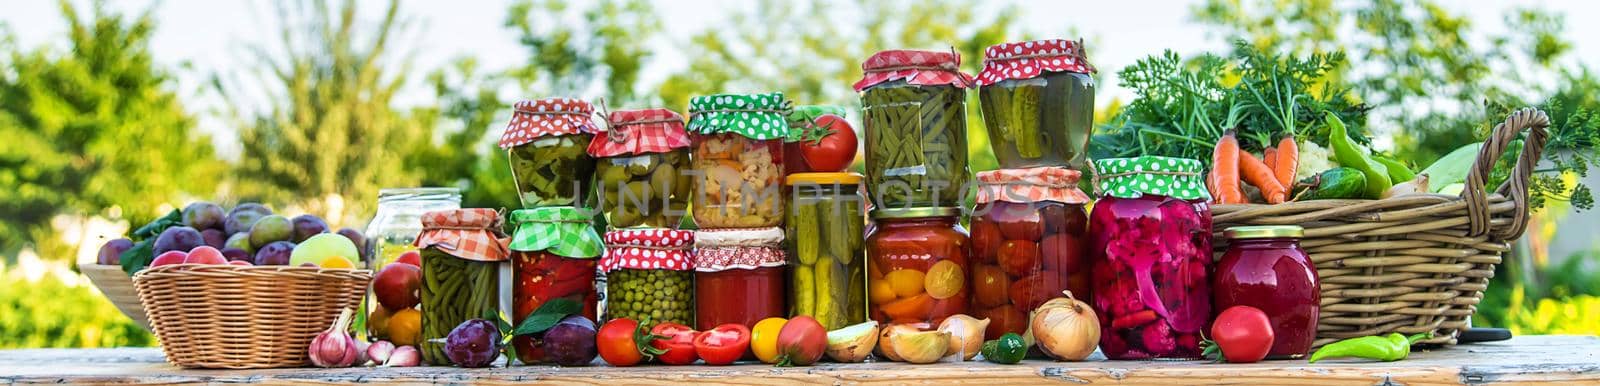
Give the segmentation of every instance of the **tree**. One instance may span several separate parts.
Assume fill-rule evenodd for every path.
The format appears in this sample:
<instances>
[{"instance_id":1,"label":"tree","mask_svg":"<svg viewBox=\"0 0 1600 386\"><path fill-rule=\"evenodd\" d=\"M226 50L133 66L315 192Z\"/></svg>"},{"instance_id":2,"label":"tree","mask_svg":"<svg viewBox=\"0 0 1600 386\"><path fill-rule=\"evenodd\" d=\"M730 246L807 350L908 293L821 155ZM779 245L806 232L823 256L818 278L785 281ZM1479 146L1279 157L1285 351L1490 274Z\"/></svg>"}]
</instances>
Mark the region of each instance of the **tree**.
<instances>
[{"instance_id":1,"label":"tree","mask_svg":"<svg viewBox=\"0 0 1600 386\"><path fill-rule=\"evenodd\" d=\"M68 1L59 2L67 24L69 52L57 52L46 46L26 51L16 47L8 33L1 41L0 83L0 161L0 219L0 255L22 248L28 239L52 235L50 219L61 214L132 219L135 224L160 214L156 211L186 195L210 195L225 165L216 161L209 139L195 130L194 121L173 92L173 76L153 62L148 41L156 26L149 12L128 16L107 11L102 2L94 2L92 14L83 15Z\"/></svg>"}]
</instances>

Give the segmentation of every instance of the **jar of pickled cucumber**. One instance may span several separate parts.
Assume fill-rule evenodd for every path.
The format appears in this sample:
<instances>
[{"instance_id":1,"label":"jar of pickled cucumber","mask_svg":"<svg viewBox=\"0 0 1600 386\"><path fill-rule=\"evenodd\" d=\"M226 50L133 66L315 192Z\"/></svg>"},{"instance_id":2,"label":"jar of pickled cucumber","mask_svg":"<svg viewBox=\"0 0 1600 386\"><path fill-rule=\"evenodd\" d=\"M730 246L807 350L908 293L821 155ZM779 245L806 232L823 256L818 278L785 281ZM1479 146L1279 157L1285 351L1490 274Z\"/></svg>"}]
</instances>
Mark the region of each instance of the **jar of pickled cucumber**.
<instances>
[{"instance_id":1,"label":"jar of pickled cucumber","mask_svg":"<svg viewBox=\"0 0 1600 386\"><path fill-rule=\"evenodd\" d=\"M591 209L571 207L543 207L513 211L509 218L517 226L508 244L512 255L512 320L519 323L544 304L554 299L568 299L580 305L579 315L595 320L598 299L594 284L598 257L602 254L604 245L600 236L591 224ZM512 339L518 359L525 364L543 363L545 353L529 334Z\"/></svg>"},{"instance_id":2,"label":"jar of pickled cucumber","mask_svg":"<svg viewBox=\"0 0 1600 386\"><path fill-rule=\"evenodd\" d=\"M786 260L782 245L784 233L781 228L752 229L702 229L695 233L695 257L696 327L700 330L710 330L721 324L732 323L751 326L765 318L786 316L784 267Z\"/></svg>"},{"instance_id":3,"label":"jar of pickled cucumber","mask_svg":"<svg viewBox=\"0 0 1600 386\"><path fill-rule=\"evenodd\" d=\"M514 113L498 144L507 151L514 180L523 208L546 206L572 206L585 204L594 170L594 161L587 151L594 133L598 131L590 117L594 110L590 104L581 100L566 98L549 98L519 102L514 105Z\"/></svg>"},{"instance_id":4,"label":"jar of pickled cucumber","mask_svg":"<svg viewBox=\"0 0 1600 386\"><path fill-rule=\"evenodd\" d=\"M443 340L455 327L468 320L498 314L498 265L509 258L505 237L501 230L502 220L499 213L493 209L472 208L428 212L422 216L423 229L414 244L421 252L423 279L420 296L421 302L421 335L418 345L424 361L433 365L451 365L445 353Z\"/></svg>"},{"instance_id":5,"label":"jar of pickled cucumber","mask_svg":"<svg viewBox=\"0 0 1600 386\"><path fill-rule=\"evenodd\" d=\"M961 205L969 173L967 158L965 93L971 84L971 77L959 71L960 56L953 52L890 50L877 53L863 63L864 77L853 86L861 93L865 130L865 171L870 199L878 208L955 207Z\"/></svg>"},{"instance_id":6,"label":"jar of pickled cucumber","mask_svg":"<svg viewBox=\"0 0 1600 386\"><path fill-rule=\"evenodd\" d=\"M609 231L605 235L606 250L598 269L606 274L606 284L602 310L602 319L628 318L643 323L671 322L688 325L695 322L695 299L692 249L696 232L683 230L645 228Z\"/></svg>"},{"instance_id":7,"label":"jar of pickled cucumber","mask_svg":"<svg viewBox=\"0 0 1600 386\"><path fill-rule=\"evenodd\" d=\"M1090 299L1091 262L1087 251L1087 195L1077 188L1080 172L1053 166L1027 169L1002 169L977 173L979 187L971 222L972 255L974 261L971 267L973 316L990 319L985 339L995 339L1008 332L1022 334L1028 329L1028 315L1051 298L1063 297L1063 291L1069 291L1078 299Z\"/></svg>"},{"instance_id":8,"label":"jar of pickled cucumber","mask_svg":"<svg viewBox=\"0 0 1600 386\"><path fill-rule=\"evenodd\" d=\"M1095 83L1091 75L1095 70L1087 60L1082 43L1063 39L1045 40L999 44L986 48L983 70L977 76L981 111L994 153L1001 168L1014 169L1053 166L1062 166L1077 170L1085 170L1087 149L1093 127Z\"/></svg>"},{"instance_id":9,"label":"jar of pickled cucumber","mask_svg":"<svg viewBox=\"0 0 1600 386\"><path fill-rule=\"evenodd\" d=\"M688 126L693 144L693 167L696 173L693 212L695 224L700 228L755 228L780 226L783 219L782 180L784 173L784 142L788 134L788 124L785 117L791 107L780 92L763 94L726 94L693 97L690 102L691 119Z\"/></svg>"},{"instance_id":10,"label":"jar of pickled cucumber","mask_svg":"<svg viewBox=\"0 0 1600 386\"><path fill-rule=\"evenodd\" d=\"M618 110L607 115L608 129L598 134L588 147L588 154L596 159L597 189L608 226L614 229L643 227L676 229L685 213L692 187L688 149L690 140L684 127L684 120L679 114L667 109Z\"/></svg>"},{"instance_id":11,"label":"jar of pickled cucumber","mask_svg":"<svg viewBox=\"0 0 1600 386\"><path fill-rule=\"evenodd\" d=\"M829 331L866 321L866 279L863 243L865 218L863 210L865 201L858 188L864 177L854 173L796 173L788 176L786 182L789 187L790 213L786 221L788 257L791 287L789 292L790 316L808 315L819 321Z\"/></svg>"},{"instance_id":12,"label":"jar of pickled cucumber","mask_svg":"<svg viewBox=\"0 0 1600 386\"><path fill-rule=\"evenodd\" d=\"M934 327L951 315L967 313L970 292L967 283L969 238L959 221L960 209L952 207L920 207L903 209L878 209L871 214L877 226L865 241L869 279L870 317L879 323L911 324L925 329Z\"/></svg>"}]
</instances>

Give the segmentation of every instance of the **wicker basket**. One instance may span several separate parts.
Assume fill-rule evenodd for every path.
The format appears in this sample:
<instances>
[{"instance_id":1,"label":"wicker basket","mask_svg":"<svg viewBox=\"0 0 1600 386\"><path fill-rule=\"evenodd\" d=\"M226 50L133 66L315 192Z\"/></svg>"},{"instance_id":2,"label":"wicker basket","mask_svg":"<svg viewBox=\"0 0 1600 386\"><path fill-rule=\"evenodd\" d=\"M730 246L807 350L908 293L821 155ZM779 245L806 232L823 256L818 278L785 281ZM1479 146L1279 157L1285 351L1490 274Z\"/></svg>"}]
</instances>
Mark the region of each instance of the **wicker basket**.
<instances>
[{"instance_id":1,"label":"wicker basket","mask_svg":"<svg viewBox=\"0 0 1600 386\"><path fill-rule=\"evenodd\" d=\"M1321 310L1315 347L1346 338L1398 332L1405 334L1432 332L1435 336L1422 343L1455 344L1458 333L1465 328L1504 253L1525 230L1528 218L1527 183L1546 142L1548 119L1544 112L1525 108L1514 113L1495 129L1478 156L1460 196L1433 194L1405 195L1382 200L1320 200L1271 205L1220 205L1213 208L1218 250L1227 247L1219 232L1229 227L1249 225L1300 225L1306 229L1301 244L1316 265L1321 281ZM1495 162L1506 148L1524 130L1528 130L1523 150L1508 181L1491 193L1484 186Z\"/></svg>"},{"instance_id":2,"label":"wicker basket","mask_svg":"<svg viewBox=\"0 0 1600 386\"><path fill-rule=\"evenodd\" d=\"M116 308L147 331L153 331L140 302L131 277L124 271L120 265L106 265L91 263L80 263L78 267L80 272L86 276Z\"/></svg>"},{"instance_id":3,"label":"wicker basket","mask_svg":"<svg viewBox=\"0 0 1600 386\"><path fill-rule=\"evenodd\" d=\"M370 270L326 269L310 267L210 265L181 264L151 268L137 273L133 278L139 297L159 339L168 362L182 367L235 369L299 367L308 364L307 348L315 335L327 329L343 309L357 307L373 274Z\"/></svg>"}]
</instances>

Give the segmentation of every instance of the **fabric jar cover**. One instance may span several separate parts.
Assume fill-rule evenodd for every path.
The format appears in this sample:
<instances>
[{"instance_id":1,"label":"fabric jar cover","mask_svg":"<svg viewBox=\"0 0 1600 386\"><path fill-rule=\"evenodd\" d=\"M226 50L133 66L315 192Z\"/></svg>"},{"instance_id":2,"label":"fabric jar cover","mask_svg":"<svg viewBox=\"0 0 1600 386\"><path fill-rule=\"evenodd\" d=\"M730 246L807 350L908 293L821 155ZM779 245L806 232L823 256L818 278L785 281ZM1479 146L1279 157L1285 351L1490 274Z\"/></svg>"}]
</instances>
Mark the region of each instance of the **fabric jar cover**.
<instances>
[{"instance_id":1,"label":"fabric jar cover","mask_svg":"<svg viewBox=\"0 0 1600 386\"><path fill-rule=\"evenodd\" d=\"M785 236L782 227L761 228L700 230L696 235L695 270L702 272L717 272L732 269L753 269L765 267L776 267L785 265L787 260L781 245Z\"/></svg>"},{"instance_id":2,"label":"fabric jar cover","mask_svg":"<svg viewBox=\"0 0 1600 386\"><path fill-rule=\"evenodd\" d=\"M1058 167L1037 167L1021 169L1003 169L981 172L976 175L976 179L980 185L977 193L976 202L980 204L1001 201L1020 203L1031 203L1041 201L1052 201L1070 204L1083 204L1089 202L1089 197L1077 187L1081 175L1079 171Z\"/></svg>"},{"instance_id":3,"label":"fabric jar cover","mask_svg":"<svg viewBox=\"0 0 1600 386\"><path fill-rule=\"evenodd\" d=\"M862 63L863 77L854 84L854 89L859 92L878 84L890 81L903 80L912 85L948 85L963 89L970 88L973 83L972 77L960 71L960 55L954 52L947 52L912 50L885 50L875 54Z\"/></svg>"},{"instance_id":4,"label":"fabric jar cover","mask_svg":"<svg viewBox=\"0 0 1600 386\"><path fill-rule=\"evenodd\" d=\"M991 46L985 50L985 58L982 71L977 76L976 83L980 86L987 86L1008 79L1017 80L1034 78L1045 72L1070 72L1088 74L1096 71L1088 61L1082 49L1082 43L1064 39L1051 39L1024 42L1004 43Z\"/></svg>"},{"instance_id":5,"label":"fabric jar cover","mask_svg":"<svg viewBox=\"0 0 1600 386\"><path fill-rule=\"evenodd\" d=\"M509 249L515 251L530 252L547 250L551 253L562 257L585 259L598 257L602 254L604 247L603 241L592 225L592 210L566 206L556 206L516 210L511 213L510 217L516 228L510 240Z\"/></svg>"},{"instance_id":6,"label":"fabric jar cover","mask_svg":"<svg viewBox=\"0 0 1600 386\"><path fill-rule=\"evenodd\" d=\"M1187 200L1210 199L1210 194L1206 189L1202 178L1204 165L1198 160L1182 158L1151 156L1104 159L1094 161L1096 175L1095 184L1102 195L1123 198L1138 198L1145 194L1159 195Z\"/></svg>"},{"instance_id":7,"label":"fabric jar cover","mask_svg":"<svg viewBox=\"0 0 1600 386\"><path fill-rule=\"evenodd\" d=\"M422 230L412 245L418 248L434 248L451 255L468 260L488 262L506 261L510 256L501 228L503 219L496 210L484 208L464 208L466 209L443 210L424 213L421 218Z\"/></svg>"},{"instance_id":8,"label":"fabric jar cover","mask_svg":"<svg viewBox=\"0 0 1600 386\"><path fill-rule=\"evenodd\" d=\"M609 272L618 269L659 270L687 271L693 268L692 248L696 235L694 231L659 228L631 229L610 231L605 234L606 251L597 268L602 272Z\"/></svg>"},{"instance_id":9,"label":"fabric jar cover","mask_svg":"<svg viewBox=\"0 0 1600 386\"><path fill-rule=\"evenodd\" d=\"M538 138L548 136L578 134L583 133L592 134L598 131L591 118L594 108L590 103L578 99L566 98L547 98L545 99L521 101L515 104L513 115L499 141L499 148L509 148L529 143Z\"/></svg>"},{"instance_id":10,"label":"fabric jar cover","mask_svg":"<svg viewBox=\"0 0 1600 386\"><path fill-rule=\"evenodd\" d=\"M588 153L594 157L609 157L655 153L663 153L690 146L690 140L685 129L685 123L682 116L668 109L657 108L641 110L622 110L609 113L607 117L608 126L606 130L598 133L587 149Z\"/></svg>"},{"instance_id":11,"label":"fabric jar cover","mask_svg":"<svg viewBox=\"0 0 1600 386\"><path fill-rule=\"evenodd\" d=\"M791 109L790 102L785 99L782 93L775 92L762 94L722 94L693 97L690 101L690 118L687 129L691 132L704 135L727 133L733 133L756 140L787 139L789 130L786 117Z\"/></svg>"}]
</instances>

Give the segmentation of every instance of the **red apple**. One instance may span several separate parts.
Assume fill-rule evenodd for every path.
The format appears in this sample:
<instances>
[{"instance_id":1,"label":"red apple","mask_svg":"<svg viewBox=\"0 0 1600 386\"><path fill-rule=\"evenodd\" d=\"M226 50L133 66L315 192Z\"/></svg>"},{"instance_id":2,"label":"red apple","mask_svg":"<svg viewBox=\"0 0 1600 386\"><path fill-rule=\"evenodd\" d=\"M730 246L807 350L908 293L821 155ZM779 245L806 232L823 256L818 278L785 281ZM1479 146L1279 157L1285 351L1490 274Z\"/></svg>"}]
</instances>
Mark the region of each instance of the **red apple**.
<instances>
[{"instance_id":1,"label":"red apple","mask_svg":"<svg viewBox=\"0 0 1600 386\"><path fill-rule=\"evenodd\" d=\"M150 267L156 267L169 265L184 264L188 254L182 251L168 251L159 255L151 262Z\"/></svg>"},{"instance_id":2,"label":"red apple","mask_svg":"<svg viewBox=\"0 0 1600 386\"><path fill-rule=\"evenodd\" d=\"M420 288L422 283L420 268L407 264L389 264L379 271L373 280L372 286L377 299L385 308L400 310L411 308L419 303Z\"/></svg>"},{"instance_id":3,"label":"red apple","mask_svg":"<svg viewBox=\"0 0 1600 386\"><path fill-rule=\"evenodd\" d=\"M192 248L183 262L187 264L204 264L219 265L228 264L228 261L219 250L213 247L204 245Z\"/></svg>"},{"instance_id":4,"label":"red apple","mask_svg":"<svg viewBox=\"0 0 1600 386\"><path fill-rule=\"evenodd\" d=\"M405 251L397 257L395 262L408 264L420 268L420 252L413 250Z\"/></svg>"}]
</instances>

